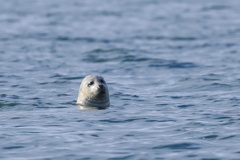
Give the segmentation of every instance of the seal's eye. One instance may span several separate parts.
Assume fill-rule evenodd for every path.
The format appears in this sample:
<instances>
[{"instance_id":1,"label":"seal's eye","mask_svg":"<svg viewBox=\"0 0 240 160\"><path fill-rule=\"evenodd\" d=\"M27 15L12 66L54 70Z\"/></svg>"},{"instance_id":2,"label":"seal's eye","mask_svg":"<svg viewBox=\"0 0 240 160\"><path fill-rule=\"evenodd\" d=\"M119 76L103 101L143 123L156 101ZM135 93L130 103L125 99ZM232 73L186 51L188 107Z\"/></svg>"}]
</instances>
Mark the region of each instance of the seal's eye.
<instances>
[{"instance_id":1,"label":"seal's eye","mask_svg":"<svg viewBox=\"0 0 240 160\"><path fill-rule=\"evenodd\" d=\"M104 83L106 82L102 79L100 79L101 84L102 83Z\"/></svg>"},{"instance_id":2,"label":"seal's eye","mask_svg":"<svg viewBox=\"0 0 240 160\"><path fill-rule=\"evenodd\" d=\"M88 84L89 87L94 84L94 81L92 81L89 83Z\"/></svg>"}]
</instances>

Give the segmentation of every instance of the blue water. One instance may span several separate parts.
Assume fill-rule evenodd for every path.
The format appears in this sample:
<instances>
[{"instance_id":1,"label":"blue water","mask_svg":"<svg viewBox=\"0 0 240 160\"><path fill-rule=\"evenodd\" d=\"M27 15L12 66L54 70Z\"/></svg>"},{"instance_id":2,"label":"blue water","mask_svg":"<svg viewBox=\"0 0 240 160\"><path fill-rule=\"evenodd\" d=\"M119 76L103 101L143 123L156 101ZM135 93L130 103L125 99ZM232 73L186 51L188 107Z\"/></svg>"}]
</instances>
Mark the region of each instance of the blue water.
<instances>
[{"instance_id":1,"label":"blue water","mask_svg":"<svg viewBox=\"0 0 240 160\"><path fill-rule=\"evenodd\" d=\"M234 0L194 0L154 0L150 1L142 0L123 0L119 1L105 0L73 0L69 1L61 0L0 0L0 135L0 160L48 160L52 159L61 160L69 159L74 160L85 159L156 159L167 160L171 159L224 160L228 159L235 160L240 159L240 30L240 0ZM108 85L110 93L111 107L105 110L95 111L82 111L75 105L79 88L82 78L89 74L103 75Z\"/></svg>"}]
</instances>

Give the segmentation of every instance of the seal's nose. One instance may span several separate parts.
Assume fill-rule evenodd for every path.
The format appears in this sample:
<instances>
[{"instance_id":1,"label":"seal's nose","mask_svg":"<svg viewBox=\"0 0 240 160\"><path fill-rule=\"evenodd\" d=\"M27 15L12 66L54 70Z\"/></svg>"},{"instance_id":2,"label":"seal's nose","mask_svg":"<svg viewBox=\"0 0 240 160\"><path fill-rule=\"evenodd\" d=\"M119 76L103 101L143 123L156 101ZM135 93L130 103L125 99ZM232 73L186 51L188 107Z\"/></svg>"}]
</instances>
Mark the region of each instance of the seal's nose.
<instances>
[{"instance_id":1,"label":"seal's nose","mask_svg":"<svg viewBox=\"0 0 240 160\"><path fill-rule=\"evenodd\" d=\"M103 89L104 86L101 84L99 84L99 88L102 89Z\"/></svg>"}]
</instances>

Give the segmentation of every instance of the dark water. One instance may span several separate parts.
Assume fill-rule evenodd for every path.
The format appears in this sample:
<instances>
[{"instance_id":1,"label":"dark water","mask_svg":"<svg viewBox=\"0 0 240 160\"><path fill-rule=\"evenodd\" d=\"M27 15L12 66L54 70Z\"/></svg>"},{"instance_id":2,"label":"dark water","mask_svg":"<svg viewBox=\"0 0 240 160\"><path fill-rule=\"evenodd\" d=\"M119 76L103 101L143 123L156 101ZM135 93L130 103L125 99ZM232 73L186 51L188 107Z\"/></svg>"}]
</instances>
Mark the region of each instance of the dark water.
<instances>
[{"instance_id":1,"label":"dark water","mask_svg":"<svg viewBox=\"0 0 240 160\"><path fill-rule=\"evenodd\" d=\"M130 0L113 1L109 0L73 0L69 1L59 0L0 0L0 135L0 159L23 160L30 159L43 160L56 159L61 160L69 159L73 160L78 159L192 159L213 160L240 159L240 28L240 0L234 0L167 0ZM111 106L108 110L94 111L80 111L75 104L81 79L88 74L102 75L108 83L111 99Z\"/></svg>"}]
</instances>

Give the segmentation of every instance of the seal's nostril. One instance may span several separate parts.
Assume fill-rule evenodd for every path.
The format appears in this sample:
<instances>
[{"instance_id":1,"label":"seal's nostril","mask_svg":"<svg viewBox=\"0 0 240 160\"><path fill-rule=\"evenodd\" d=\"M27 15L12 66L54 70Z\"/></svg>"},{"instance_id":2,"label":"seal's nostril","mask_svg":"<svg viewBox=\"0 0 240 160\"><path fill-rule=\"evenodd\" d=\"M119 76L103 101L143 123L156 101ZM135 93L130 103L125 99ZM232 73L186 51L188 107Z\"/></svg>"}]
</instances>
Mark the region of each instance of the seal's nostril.
<instances>
[{"instance_id":1,"label":"seal's nostril","mask_svg":"<svg viewBox=\"0 0 240 160\"><path fill-rule=\"evenodd\" d=\"M102 90L103 86L101 83L99 86Z\"/></svg>"}]
</instances>

